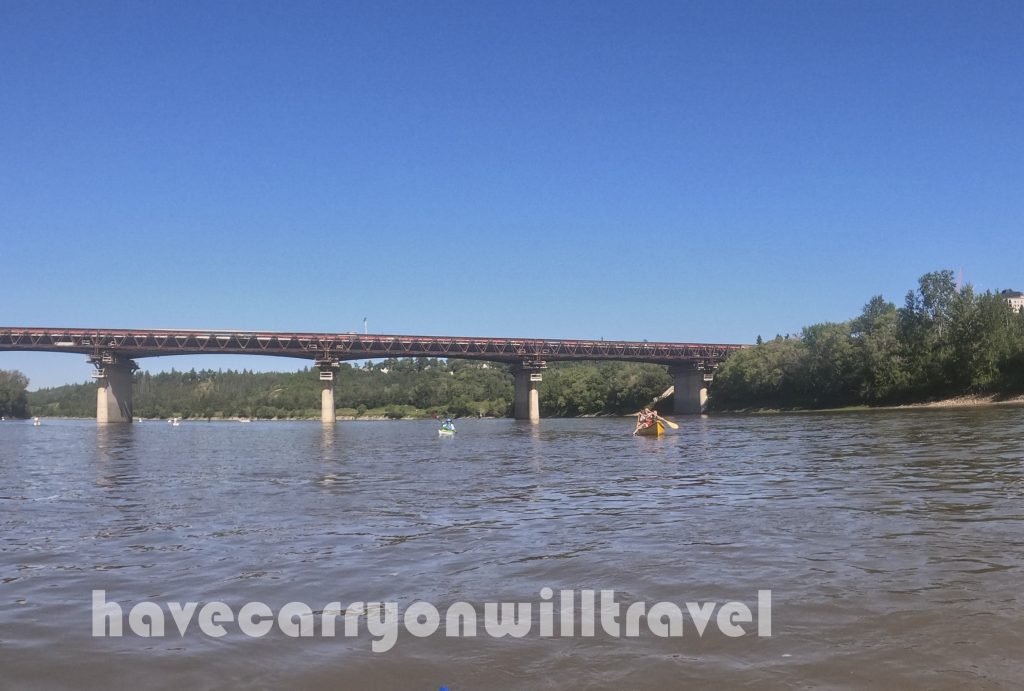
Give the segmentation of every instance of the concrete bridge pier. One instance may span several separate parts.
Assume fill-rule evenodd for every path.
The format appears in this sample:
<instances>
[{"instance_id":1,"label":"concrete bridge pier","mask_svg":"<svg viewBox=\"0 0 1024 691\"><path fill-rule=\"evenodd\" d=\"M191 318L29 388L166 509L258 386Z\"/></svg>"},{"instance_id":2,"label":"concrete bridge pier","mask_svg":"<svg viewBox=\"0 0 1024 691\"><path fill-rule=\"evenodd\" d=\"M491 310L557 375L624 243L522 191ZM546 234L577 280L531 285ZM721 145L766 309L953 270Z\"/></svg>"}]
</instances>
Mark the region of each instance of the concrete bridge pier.
<instances>
[{"instance_id":1,"label":"concrete bridge pier","mask_svg":"<svg viewBox=\"0 0 1024 691\"><path fill-rule=\"evenodd\" d=\"M713 378L713 370L707 368L701 364L670 366L670 373L674 380L673 406L675 414L702 414L707 412L708 384Z\"/></svg>"},{"instance_id":2,"label":"concrete bridge pier","mask_svg":"<svg viewBox=\"0 0 1024 691\"><path fill-rule=\"evenodd\" d=\"M546 367L546 363L542 361L526 361L514 368L514 417L519 420L528 420L535 423L540 421L538 386L542 380L542 372Z\"/></svg>"},{"instance_id":3,"label":"concrete bridge pier","mask_svg":"<svg viewBox=\"0 0 1024 691\"><path fill-rule=\"evenodd\" d=\"M114 423L133 423L133 372L139 367L131 359L118 358L108 353L91 360L96 368L92 375L97 381L97 422L101 424Z\"/></svg>"},{"instance_id":4,"label":"concrete bridge pier","mask_svg":"<svg viewBox=\"0 0 1024 691\"><path fill-rule=\"evenodd\" d=\"M325 424L334 424L336 421L336 412L334 392L334 380L335 366L332 361L318 361L319 377L322 386L321 393L321 421Z\"/></svg>"}]
</instances>

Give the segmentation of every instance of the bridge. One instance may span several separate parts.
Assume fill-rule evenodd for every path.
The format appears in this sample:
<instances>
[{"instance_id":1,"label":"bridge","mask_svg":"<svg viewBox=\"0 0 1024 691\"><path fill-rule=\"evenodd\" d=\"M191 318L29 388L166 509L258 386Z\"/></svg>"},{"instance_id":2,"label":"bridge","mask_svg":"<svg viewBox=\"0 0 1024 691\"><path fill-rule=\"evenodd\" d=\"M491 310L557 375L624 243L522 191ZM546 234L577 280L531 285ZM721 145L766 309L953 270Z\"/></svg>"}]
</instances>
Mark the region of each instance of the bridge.
<instances>
[{"instance_id":1,"label":"bridge","mask_svg":"<svg viewBox=\"0 0 1024 691\"><path fill-rule=\"evenodd\" d=\"M301 333L188 330L136 330L0 327L0 351L61 352L83 354L94 367L93 377L97 380L97 422L106 423L133 421L132 391L133 371L139 368L135 361L145 357L206 354L234 354L278 356L313 360L321 382L321 416L324 423L335 423L334 374L341 361L395 357L429 357L479 360L512 364L515 384L514 414L517 419L539 420L538 384L549 361L626 361L667 365L675 383L674 401L676 414L699 414L706 409L707 385L720 362L743 345L586 340L412 336L348 333Z\"/></svg>"}]
</instances>

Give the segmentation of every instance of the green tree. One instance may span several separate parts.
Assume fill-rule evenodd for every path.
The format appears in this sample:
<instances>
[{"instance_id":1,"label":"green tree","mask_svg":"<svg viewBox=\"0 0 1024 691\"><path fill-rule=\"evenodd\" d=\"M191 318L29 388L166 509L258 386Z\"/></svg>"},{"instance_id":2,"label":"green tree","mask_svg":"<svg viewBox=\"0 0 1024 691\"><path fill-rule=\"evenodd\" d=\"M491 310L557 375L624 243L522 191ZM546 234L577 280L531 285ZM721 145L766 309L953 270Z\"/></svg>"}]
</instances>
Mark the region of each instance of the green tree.
<instances>
[{"instance_id":1,"label":"green tree","mask_svg":"<svg viewBox=\"0 0 1024 691\"><path fill-rule=\"evenodd\" d=\"M979 295L969 285L958 291L951 271L935 271L920 277L917 289L908 292L900 310L880 296L872 297L857 318L842 324L817 324L804 329L799 339L780 338L735 353L720 367L712 387L712 406L719 409L784 406L813 406L911 401L964 393L1006 393L1024 390L1024 313L1014 313L1002 297L989 291Z\"/></svg>"},{"instance_id":2,"label":"green tree","mask_svg":"<svg viewBox=\"0 0 1024 691\"><path fill-rule=\"evenodd\" d=\"M861 315L852 322L852 337L855 341L859 356L859 401L869 403L878 403L897 400L902 396L908 384L897 334L897 311L895 305L886 301L880 296L875 296L865 306Z\"/></svg>"},{"instance_id":3,"label":"green tree","mask_svg":"<svg viewBox=\"0 0 1024 691\"><path fill-rule=\"evenodd\" d=\"M29 416L29 409L27 392L28 380L21 372L0 370L0 416L6 417L25 418Z\"/></svg>"}]
</instances>

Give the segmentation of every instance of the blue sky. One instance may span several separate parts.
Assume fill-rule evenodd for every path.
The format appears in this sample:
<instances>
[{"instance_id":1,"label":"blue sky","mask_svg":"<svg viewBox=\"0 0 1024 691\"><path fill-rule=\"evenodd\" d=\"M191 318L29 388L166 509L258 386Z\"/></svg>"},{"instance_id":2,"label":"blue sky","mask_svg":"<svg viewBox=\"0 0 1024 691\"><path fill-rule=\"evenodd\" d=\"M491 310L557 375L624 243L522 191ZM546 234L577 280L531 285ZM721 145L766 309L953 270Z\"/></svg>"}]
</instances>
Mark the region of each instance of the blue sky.
<instances>
[{"instance_id":1,"label":"blue sky","mask_svg":"<svg viewBox=\"0 0 1024 691\"><path fill-rule=\"evenodd\" d=\"M820 321L848 319L876 292L899 303L921 273L959 267L978 289L1024 287L1024 7L1018 2L277 2L7 2L0 3L0 260L4 275L0 326L175 327L323 331L369 330L380 333L748 342ZM87 379L90 370L78 356L0 353L0 367L24 370L35 387ZM143 366L294 368L302 362L240 358L150 359Z\"/></svg>"}]
</instances>

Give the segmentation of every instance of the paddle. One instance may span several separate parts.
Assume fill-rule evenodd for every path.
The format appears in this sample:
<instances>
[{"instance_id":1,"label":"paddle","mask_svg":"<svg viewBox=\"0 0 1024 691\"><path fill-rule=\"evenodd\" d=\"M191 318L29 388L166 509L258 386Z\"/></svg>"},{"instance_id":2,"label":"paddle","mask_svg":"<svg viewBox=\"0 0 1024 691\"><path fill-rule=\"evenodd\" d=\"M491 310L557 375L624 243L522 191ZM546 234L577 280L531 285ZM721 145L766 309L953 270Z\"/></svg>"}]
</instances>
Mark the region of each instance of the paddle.
<instances>
[{"instance_id":1,"label":"paddle","mask_svg":"<svg viewBox=\"0 0 1024 691\"><path fill-rule=\"evenodd\" d=\"M672 421L662 417L658 414L657 419L664 423L667 426L672 429L679 429L679 425ZM641 412L630 414L633 416L637 416L641 414Z\"/></svg>"}]
</instances>

